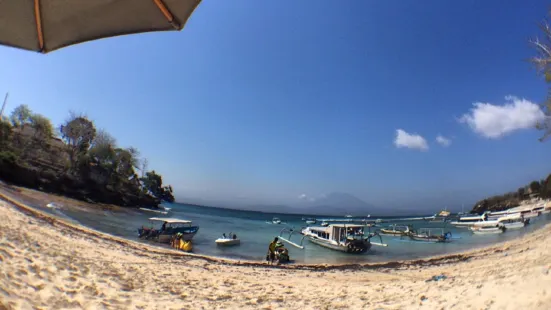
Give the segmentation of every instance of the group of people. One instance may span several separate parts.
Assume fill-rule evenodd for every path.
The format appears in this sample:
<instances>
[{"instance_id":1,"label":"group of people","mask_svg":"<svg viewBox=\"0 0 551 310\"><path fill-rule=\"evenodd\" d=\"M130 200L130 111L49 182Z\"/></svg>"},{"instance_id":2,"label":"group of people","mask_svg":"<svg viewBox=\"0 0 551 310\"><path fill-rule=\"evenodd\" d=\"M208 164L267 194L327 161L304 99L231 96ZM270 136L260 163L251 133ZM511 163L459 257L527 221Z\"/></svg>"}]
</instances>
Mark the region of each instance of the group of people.
<instances>
[{"instance_id":1,"label":"group of people","mask_svg":"<svg viewBox=\"0 0 551 310\"><path fill-rule=\"evenodd\" d=\"M237 239L237 238L236 234L231 235L233 234L230 233L227 237L225 233L223 233L223 239L235 239L233 240Z\"/></svg>"}]
</instances>

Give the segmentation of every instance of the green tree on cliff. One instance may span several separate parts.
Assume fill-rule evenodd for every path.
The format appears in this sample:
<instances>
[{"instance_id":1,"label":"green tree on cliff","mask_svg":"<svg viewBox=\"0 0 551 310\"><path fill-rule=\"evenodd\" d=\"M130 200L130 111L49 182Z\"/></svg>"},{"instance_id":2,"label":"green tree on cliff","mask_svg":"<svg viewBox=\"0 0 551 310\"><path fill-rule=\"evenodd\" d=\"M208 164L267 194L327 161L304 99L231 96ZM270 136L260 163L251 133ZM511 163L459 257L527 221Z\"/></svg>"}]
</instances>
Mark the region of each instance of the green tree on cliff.
<instances>
[{"instance_id":1,"label":"green tree on cliff","mask_svg":"<svg viewBox=\"0 0 551 310\"><path fill-rule=\"evenodd\" d=\"M147 192L149 194L155 197L160 200L170 202L174 202L173 190L171 186L162 186L162 177L154 172L156 171L151 171L146 173L145 177L141 178L142 183L144 188Z\"/></svg>"},{"instance_id":2,"label":"green tree on cliff","mask_svg":"<svg viewBox=\"0 0 551 310\"><path fill-rule=\"evenodd\" d=\"M32 114L32 112L28 106L23 104L16 107L12 112L10 116L10 119L13 125L17 127L21 128L26 124L30 123Z\"/></svg>"},{"instance_id":3,"label":"green tree on cliff","mask_svg":"<svg viewBox=\"0 0 551 310\"><path fill-rule=\"evenodd\" d=\"M78 115L71 113L70 117L64 124L60 126L60 131L62 139L67 143L67 150L72 170L76 169L78 160L87 153L96 135L96 130L93 122L83 115Z\"/></svg>"},{"instance_id":4,"label":"green tree on cliff","mask_svg":"<svg viewBox=\"0 0 551 310\"><path fill-rule=\"evenodd\" d=\"M543 37L537 37L529 42L534 46L537 53L538 54L530 59L530 60L535 66L539 74L542 75L547 83L551 83L551 28L547 19L540 23L540 29ZM541 136L540 141L544 141L551 136L551 88L549 88L547 99L543 106L546 117L545 120L537 124L537 129L544 131L542 138Z\"/></svg>"}]
</instances>

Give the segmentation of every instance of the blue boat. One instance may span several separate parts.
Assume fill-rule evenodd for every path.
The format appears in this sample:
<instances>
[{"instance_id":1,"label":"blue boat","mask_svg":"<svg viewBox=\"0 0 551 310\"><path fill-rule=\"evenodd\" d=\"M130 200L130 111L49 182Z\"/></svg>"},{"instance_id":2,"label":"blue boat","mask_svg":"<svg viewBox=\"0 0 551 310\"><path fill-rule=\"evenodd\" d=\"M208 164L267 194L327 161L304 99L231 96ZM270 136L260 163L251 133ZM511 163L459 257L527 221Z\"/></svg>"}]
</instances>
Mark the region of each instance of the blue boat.
<instances>
[{"instance_id":1,"label":"blue boat","mask_svg":"<svg viewBox=\"0 0 551 310\"><path fill-rule=\"evenodd\" d=\"M170 243L173 235L180 233L183 235L182 238L185 241L190 241L199 230L199 226L192 226L192 221L174 218L158 218L154 217L149 219L150 223L151 221L150 227L143 226L138 229L138 234L139 238L147 239L156 241L162 243ZM161 222L163 223L160 229L156 229L153 227L155 222Z\"/></svg>"}]
</instances>

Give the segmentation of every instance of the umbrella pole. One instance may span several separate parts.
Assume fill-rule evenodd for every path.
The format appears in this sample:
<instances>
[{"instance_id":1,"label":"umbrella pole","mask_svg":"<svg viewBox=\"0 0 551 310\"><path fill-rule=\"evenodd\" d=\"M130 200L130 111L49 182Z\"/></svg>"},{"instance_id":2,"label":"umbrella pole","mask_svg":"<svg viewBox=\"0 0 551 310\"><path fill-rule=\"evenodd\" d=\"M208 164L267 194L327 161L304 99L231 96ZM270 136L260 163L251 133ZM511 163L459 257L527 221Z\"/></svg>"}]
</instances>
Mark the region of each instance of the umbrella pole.
<instances>
[{"instance_id":1,"label":"umbrella pole","mask_svg":"<svg viewBox=\"0 0 551 310\"><path fill-rule=\"evenodd\" d=\"M0 111L0 120L2 119L4 110L7 103L7 101L9 93L6 93L6 94L2 107Z\"/></svg>"}]
</instances>

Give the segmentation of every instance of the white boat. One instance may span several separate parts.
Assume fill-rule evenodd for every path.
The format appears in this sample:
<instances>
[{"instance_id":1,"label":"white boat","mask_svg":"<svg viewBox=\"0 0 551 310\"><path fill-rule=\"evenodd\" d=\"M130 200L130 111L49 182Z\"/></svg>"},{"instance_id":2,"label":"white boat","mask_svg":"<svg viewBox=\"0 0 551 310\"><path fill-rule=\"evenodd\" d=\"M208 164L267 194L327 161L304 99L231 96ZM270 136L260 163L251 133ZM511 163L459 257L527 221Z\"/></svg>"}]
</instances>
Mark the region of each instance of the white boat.
<instances>
[{"instance_id":1,"label":"white boat","mask_svg":"<svg viewBox=\"0 0 551 310\"><path fill-rule=\"evenodd\" d=\"M281 220L279 218L275 217L272 219L272 223L275 224L281 224Z\"/></svg>"},{"instance_id":2,"label":"white boat","mask_svg":"<svg viewBox=\"0 0 551 310\"><path fill-rule=\"evenodd\" d=\"M353 216L348 214L344 216L346 217L344 218L352 218Z\"/></svg>"},{"instance_id":3,"label":"white boat","mask_svg":"<svg viewBox=\"0 0 551 310\"><path fill-rule=\"evenodd\" d=\"M140 210L148 212L163 214L165 215L168 214L168 211L158 210L146 208L139 208Z\"/></svg>"},{"instance_id":4,"label":"white boat","mask_svg":"<svg viewBox=\"0 0 551 310\"><path fill-rule=\"evenodd\" d=\"M54 209L57 209L61 207L61 206L53 202L49 203L46 206L46 207Z\"/></svg>"},{"instance_id":5,"label":"white boat","mask_svg":"<svg viewBox=\"0 0 551 310\"><path fill-rule=\"evenodd\" d=\"M300 233L311 242L326 248L347 253L363 253L369 250L372 245L387 246L386 244L383 244L382 239L379 234L365 234L364 229L367 228L363 225L332 224L326 227L306 227ZM381 242L379 243L371 242L371 238L376 236L379 236Z\"/></svg>"},{"instance_id":6,"label":"white boat","mask_svg":"<svg viewBox=\"0 0 551 310\"><path fill-rule=\"evenodd\" d=\"M463 216L458 219L460 220L450 222L451 225L459 227L468 227L473 225L478 222L484 221L487 217L484 215L475 215L473 216Z\"/></svg>"},{"instance_id":7,"label":"white boat","mask_svg":"<svg viewBox=\"0 0 551 310\"><path fill-rule=\"evenodd\" d=\"M230 246L239 245L240 243L240 241L235 234L230 233L227 237L225 234L220 238L216 239L215 242L217 245L226 246Z\"/></svg>"},{"instance_id":8,"label":"white boat","mask_svg":"<svg viewBox=\"0 0 551 310\"><path fill-rule=\"evenodd\" d=\"M325 221L324 220L321 224L322 227L326 227L329 226L329 223Z\"/></svg>"},{"instance_id":9,"label":"white boat","mask_svg":"<svg viewBox=\"0 0 551 310\"><path fill-rule=\"evenodd\" d=\"M305 220L306 224L316 224L317 222L318 221L314 218L308 218Z\"/></svg>"},{"instance_id":10,"label":"white boat","mask_svg":"<svg viewBox=\"0 0 551 310\"><path fill-rule=\"evenodd\" d=\"M505 231L505 227L502 225L497 225L493 226L473 226L468 228L475 234L493 234L502 233Z\"/></svg>"},{"instance_id":11,"label":"white boat","mask_svg":"<svg viewBox=\"0 0 551 310\"><path fill-rule=\"evenodd\" d=\"M518 229L523 228L528 224L530 220L528 219L523 218L522 216L515 215L513 216L506 216L499 219L499 221L505 228L506 229Z\"/></svg>"}]
</instances>

